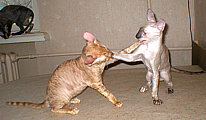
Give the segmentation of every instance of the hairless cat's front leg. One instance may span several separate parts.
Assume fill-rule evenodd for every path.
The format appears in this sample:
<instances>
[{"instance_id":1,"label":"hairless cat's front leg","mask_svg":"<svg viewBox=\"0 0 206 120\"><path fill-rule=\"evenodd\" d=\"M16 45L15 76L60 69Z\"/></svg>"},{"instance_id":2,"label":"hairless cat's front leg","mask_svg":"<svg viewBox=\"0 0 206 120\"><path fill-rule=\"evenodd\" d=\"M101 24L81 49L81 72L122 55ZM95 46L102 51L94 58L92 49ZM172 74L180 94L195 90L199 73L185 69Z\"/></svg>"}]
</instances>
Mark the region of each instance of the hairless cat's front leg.
<instances>
[{"instance_id":1,"label":"hairless cat's front leg","mask_svg":"<svg viewBox=\"0 0 206 120\"><path fill-rule=\"evenodd\" d=\"M137 54L124 54L118 53L114 53L113 58L120 60L122 60L128 62L132 62L141 61L141 56L143 55L139 54L135 55Z\"/></svg>"},{"instance_id":2,"label":"hairless cat's front leg","mask_svg":"<svg viewBox=\"0 0 206 120\"><path fill-rule=\"evenodd\" d=\"M119 52L118 53L121 54L130 54L134 52L141 44L142 43L138 41L138 42L135 43L124 49ZM119 60L119 59L113 57L115 56L113 56L112 55L113 59L112 57L107 63L107 65L115 62ZM113 55L116 54L117 56L117 53L114 53Z\"/></svg>"}]
</instances>

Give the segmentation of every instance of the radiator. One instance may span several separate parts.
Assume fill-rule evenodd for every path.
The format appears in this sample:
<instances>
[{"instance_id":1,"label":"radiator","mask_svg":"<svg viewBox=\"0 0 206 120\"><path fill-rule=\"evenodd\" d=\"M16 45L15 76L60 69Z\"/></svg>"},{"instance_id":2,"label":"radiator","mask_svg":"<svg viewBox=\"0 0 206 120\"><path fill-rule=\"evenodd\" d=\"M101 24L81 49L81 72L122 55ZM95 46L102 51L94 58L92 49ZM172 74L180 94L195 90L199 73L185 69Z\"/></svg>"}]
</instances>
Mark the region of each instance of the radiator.
<instances>
[{"instance_id":1,"label":"radiator","mask_svg":"<svg viewBox=\"0 0 206 120\"><path fill-rule=\"evenodd\" d=\"M19 75L18 64L18 60L23 59L31 59L41 57L45 57L62 56L68 56L79 55L82 53L70 53L72 52L66 53L62 53L46 54L32 55L18 56L14 53L12 52L8 54L2 53L0 53L0 83L5 83L7 82L16 80L20 78Z\"/></svg>"},{"instance_id":2,"label":"radiator","mask_svg":"<svg viewBox=\"0 0 206 120\"><path fill-rule=\"evenodd\" d=\"M11 81L13 81L19 79L18 63L16 57L17 55L14 53L4 54L6 53L0 53L0 83L5 83Z\"/></svg>"}]
</instances>

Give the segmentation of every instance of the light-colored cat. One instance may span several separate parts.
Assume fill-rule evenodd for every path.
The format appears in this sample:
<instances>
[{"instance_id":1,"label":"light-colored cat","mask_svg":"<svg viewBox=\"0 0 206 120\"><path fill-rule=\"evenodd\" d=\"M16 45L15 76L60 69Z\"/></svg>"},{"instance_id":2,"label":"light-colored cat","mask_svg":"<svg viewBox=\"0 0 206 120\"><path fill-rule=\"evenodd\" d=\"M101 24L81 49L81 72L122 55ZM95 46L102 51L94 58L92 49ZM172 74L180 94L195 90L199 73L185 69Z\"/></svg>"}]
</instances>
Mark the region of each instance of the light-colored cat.
<instances>
[{"instance_id":1,"label":"light-colored cat","mask_svg":"<svg viewBox=\"0 0 206 120\"><path fill-rule=\"evenodd\" d=\"M159 79L163 80L167 83L168 87L168 93L173 93L171 77L170 70L169 54L168 49L164 43L163 45L163 39L162 41L164 26L165 28L165 22L162 20L156 21L153 11L149 9L147 12L147 16L148 24L143 27L141 27L139 31L136 36L136 37L141 43L141 45L131 54L114 53L113 58L129 62L142 61L146 66L148 70L146 76L147 84L144 86L140 88L140 92L146 92L152 85L152 94L153 102L156 106L162 104L162 100L159 99L158 95L158 91Z\"/></svg>"}]
</instances>

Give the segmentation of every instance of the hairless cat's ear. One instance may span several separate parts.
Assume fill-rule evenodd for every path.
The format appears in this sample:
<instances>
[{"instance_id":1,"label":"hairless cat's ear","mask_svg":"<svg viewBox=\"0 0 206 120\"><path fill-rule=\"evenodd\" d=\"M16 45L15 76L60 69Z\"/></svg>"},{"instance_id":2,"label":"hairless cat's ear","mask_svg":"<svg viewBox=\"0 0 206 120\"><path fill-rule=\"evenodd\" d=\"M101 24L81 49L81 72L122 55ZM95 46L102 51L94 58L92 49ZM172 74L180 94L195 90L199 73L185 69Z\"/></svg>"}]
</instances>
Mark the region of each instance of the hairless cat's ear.
<instances>
[{"instance_id":1,"label":"hairless cat's ear","mask_svg":"<svg viewBox=\"0 0 206 120\"><path fill-rule=\"evenodd\" d=\"M152 10L150 9L148 9L147 12L147 20L150 22L156 22L156 19L154 14Z\"/></svg>"},{"instance_id":2,"label":"hairless cat's ear","mask_svg":"<svg viewBox=\"0 0 206 120\"><path fill-rule=\"evenodd\" d=\"M94 42L96 39L96 37L92 34L88 32L84 32L83 37L85 39L89 42Z\"/></svg>"},{"instance_id":3,"label":"hairless cat's ear","mask_svg":"<svg viewBox=\"0 0 206 120\"><path fill-rule=\"evenodd\" d=\"M165 21L162 19L160 19L156 24L158 29L162 31L164 30L166 22L165 24Z\"/></svg>"}]
</instances>

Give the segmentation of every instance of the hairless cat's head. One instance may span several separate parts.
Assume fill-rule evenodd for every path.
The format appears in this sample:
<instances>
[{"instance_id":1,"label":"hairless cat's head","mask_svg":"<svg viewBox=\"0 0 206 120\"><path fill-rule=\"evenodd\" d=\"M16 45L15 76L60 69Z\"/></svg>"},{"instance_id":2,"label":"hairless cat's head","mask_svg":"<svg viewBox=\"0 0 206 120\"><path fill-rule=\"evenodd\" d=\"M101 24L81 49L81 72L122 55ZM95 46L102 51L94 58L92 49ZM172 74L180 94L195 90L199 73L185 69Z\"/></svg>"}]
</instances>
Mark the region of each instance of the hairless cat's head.
<instances>
[{"instance_id":1,"label":"hairless cat's head","mask_svg":"<svg viewBox=\"0 0 206 120\"><path fill-rule=\"evenodd\" d=\"M146 44L152 40L154 40L155 37L161 37L166 24L164 20L161 19L157 21L153 12L151 9L148 9L147 14L147 18L148 24L147 24L139 29L138 33L136 34L136 38L140 41L141 41L142 44Z\"/></svg>"}]
</instances>

